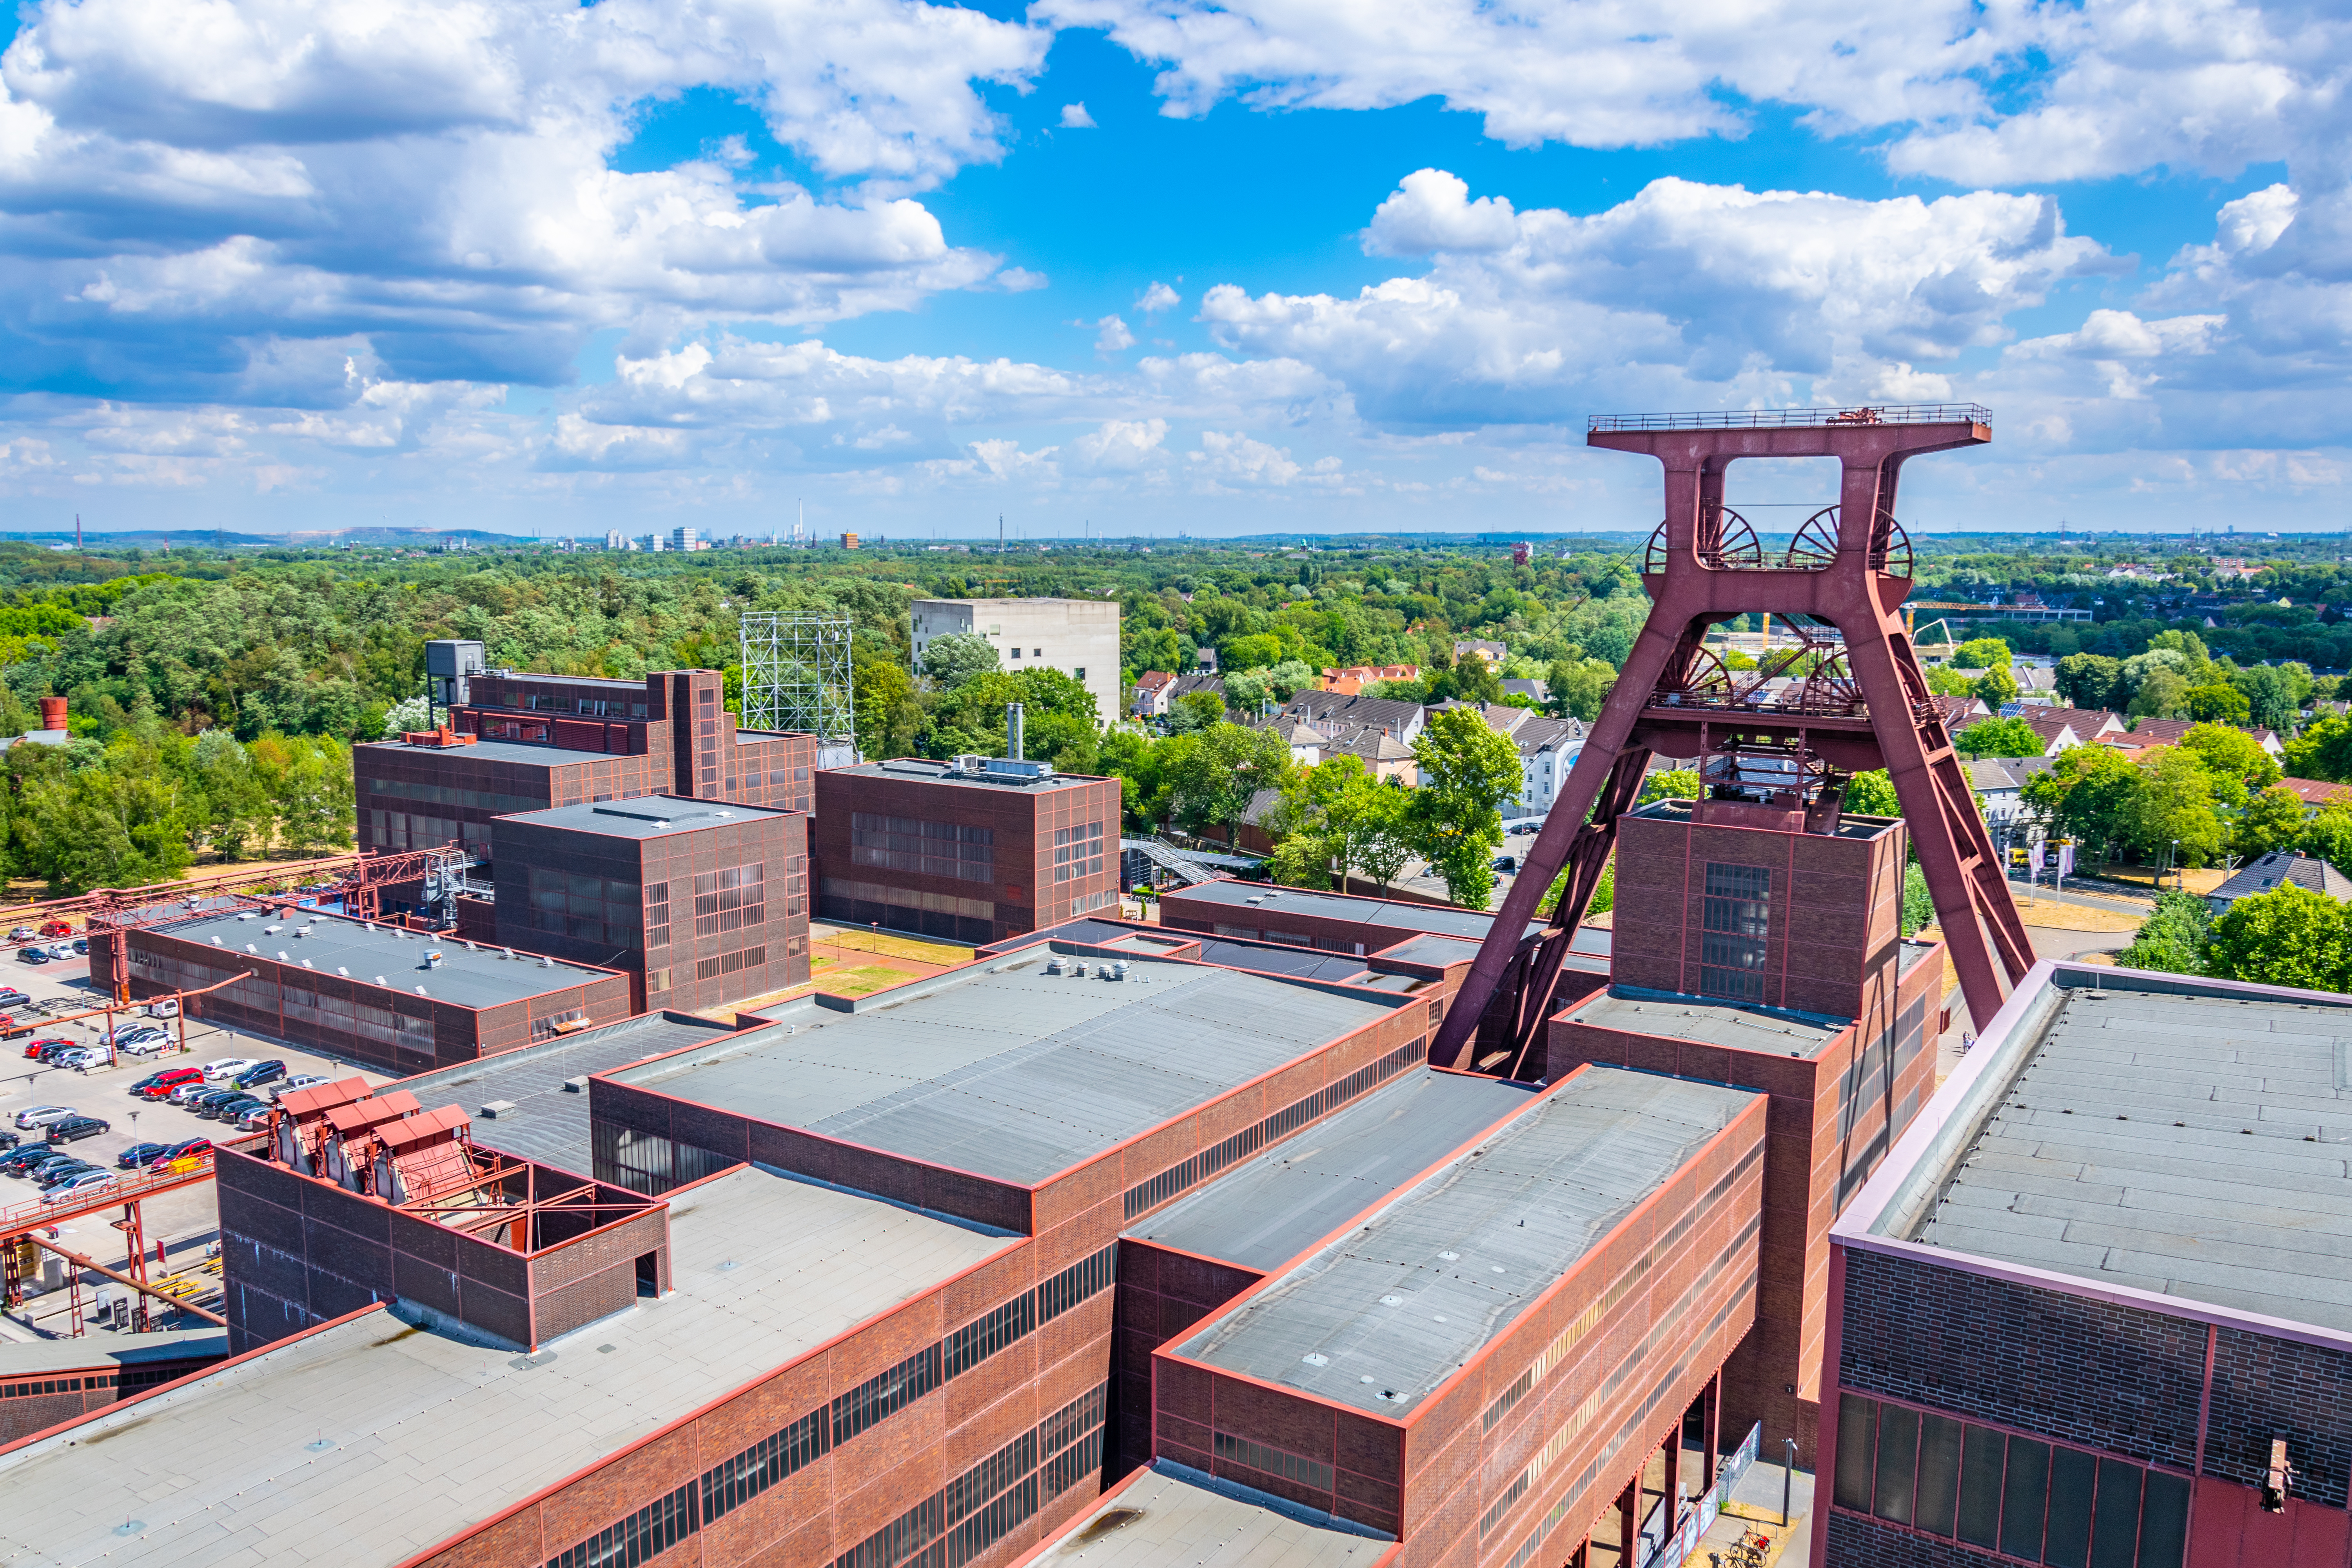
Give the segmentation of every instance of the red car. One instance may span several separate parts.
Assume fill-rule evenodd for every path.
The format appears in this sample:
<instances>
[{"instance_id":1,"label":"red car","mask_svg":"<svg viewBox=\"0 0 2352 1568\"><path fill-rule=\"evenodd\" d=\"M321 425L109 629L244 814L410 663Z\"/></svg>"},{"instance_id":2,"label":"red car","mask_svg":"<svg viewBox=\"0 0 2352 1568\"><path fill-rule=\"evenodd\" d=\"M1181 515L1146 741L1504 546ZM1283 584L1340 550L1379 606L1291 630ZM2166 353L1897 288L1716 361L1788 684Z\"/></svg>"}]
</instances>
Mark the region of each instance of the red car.
<instances>
[{"instance_id":1,"label":"red car","mask_svg":"<svg viewBox=\"0 0 2352 1568\"><path fill-rule=\"evenodd\" d=\"M74 929L65 921L54 919L38 927L38 935L43 938L52 938L70 936Z\"/></svg>"},{"instance_id":2,"label":"red car","mask_svg":"<svg viewBox=\"0 0 2352 1568\"><path fill-rule=\"evenodd\" d=\"M157 1100L167 1099L173 1089L192 1082L201 1081L205 1076L202 1068L187 1067L163 1070L154 1075L137 1090L147 1099Z\"/></svg>"}]
</instances>

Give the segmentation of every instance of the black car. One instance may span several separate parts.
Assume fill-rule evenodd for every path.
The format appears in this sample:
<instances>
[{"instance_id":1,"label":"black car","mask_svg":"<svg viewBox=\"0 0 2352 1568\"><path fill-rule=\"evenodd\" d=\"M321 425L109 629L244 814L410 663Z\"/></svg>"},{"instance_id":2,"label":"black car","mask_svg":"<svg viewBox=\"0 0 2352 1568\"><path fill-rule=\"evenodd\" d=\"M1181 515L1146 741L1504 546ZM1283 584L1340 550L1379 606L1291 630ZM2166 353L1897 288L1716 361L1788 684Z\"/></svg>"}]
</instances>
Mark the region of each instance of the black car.
<instances>
[{"instance_id":1,"label":"black car","mask_svg":"<svg viewBox=\"0 0 2352 1568\"><path fill-rule=\"evenodd\" d=\"M0 1151L8 1151L16 1149L21 1141L19 1134L13 1131L0 1131Z\"/></svg>"},{"instance_id":2,"label":"black car","mask_svg":"<svg viewBox=\"0 0 2352 1568\"><path fill-rule=\"evenodd\" d=\"M12 987L0 987L0 1009L14 1009L28 1007L32 1003L32 998L21 990Z\"/></svg>"},{"instance_id":3,"label":"black car","mask_svg":"<svg viewBox=\"0 0 2352 1568\"><path fill-rule=\"evenodd\" d=\"M0 1155L0 1172L20 1176L29 1173L30 1170L43 1161L55 1156L59 1152L46 1142L25 1144Z\"/></svg>"},{"instance_id":4,"label":"black car","mask_svg":"<svg viewBox=\"0 0 2352 1568\"><path fill-rule=\"evenodd\" d=\"M138 1169L159 1163L167 1151L167 1145L154 1142L139 1142L126 1149L117 1157L117 1167L124 1169Z\"/></svg>"},{"instance_id":5,"label":"black car","mask_svg":"<svg viewBox=\"0 0 2352 1568\"><path fill-rule=\"evenodd\" d=\"M53 1063L58 1057L68 1051L85 1048L79 1041L59 1039L45 1044L38 1047L37 1059L44 1063Z\"/></svg>"},{"instance_id":6,"label":"black car","mask_svg":"<svg viewBox=\"0 0 2352 1568\"><path fill-rule=\"evenodd\" d=\"M70 1157L47 1163L35 1172L35 1181L45 1190L73 1177L99 1169L89 1162Z\"/></svg>"},{"instance_id":7,"label":"black car","mask_svg":"<svg viewBox=\"0 0 2352 1568\"><path fill-rule=\"evenodd\" d=\"M246 1070L232 1080L238 1088L250 1089L281 1079L287 1076L287 1068L282 1060L271 1059L263 1061Z\"/></svg>"},{"instance_id":8,"label":"black car","mask_svg":"<svg viewBox=\"0 0 2352 1568\"><path fill-rule=\"evenodd\" d=\"M198 1114L206 1119L233 1122L249 1109L267 1108L267 1102L255 1096L240 1091L226 1098L209 1101L200 1108Z\"/></svg>"},{"instance_id":9,"label":"black car","mask_svg":"<svg viewBox=\"0 0 2352 1568\"><path fill-rule=\"evenodd\" d=\"M51 1125L48 1131L49 1142L61 1143L103 1133L110 1131L110 1123L98 1118L83 1116L68 1117Z\"/></svg>"},{"instance_id":10,"label":"black car","mask_svg":"<svg viewBox=\"0 0 2352 1568\"><path fill-rule=\"evenodd\" d=\"M231 1086L208 1089L191 1097L183 1102L185 1108L202 1116L212 1106L230 1099L241 1096L246 1092Z\"/></svg>"}]
</instances>

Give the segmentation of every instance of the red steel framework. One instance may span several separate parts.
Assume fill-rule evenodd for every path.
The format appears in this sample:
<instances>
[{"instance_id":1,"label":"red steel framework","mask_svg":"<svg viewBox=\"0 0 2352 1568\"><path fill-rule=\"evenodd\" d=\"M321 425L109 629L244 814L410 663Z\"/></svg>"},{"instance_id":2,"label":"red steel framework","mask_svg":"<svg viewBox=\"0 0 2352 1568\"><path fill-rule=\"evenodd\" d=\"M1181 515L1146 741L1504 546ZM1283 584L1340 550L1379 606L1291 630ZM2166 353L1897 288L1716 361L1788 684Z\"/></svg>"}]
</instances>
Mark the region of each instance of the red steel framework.
<instances>
[{"instance_id":1,"label":"red steel framework","mask_svg":"<svg viewBox=\"0 0 2352 1568\"><path fill-rule=\"evenodd\" d=\"M454 845L405 851L363 852L268 867L226 870L173 882L130 889L100 889L80 896L0 906L0 922L38 917L83 916L85 927L125 930L185 917L191 904L209 896L246 897L259 901L272 896L259 889L292 886L314 896L341 899L344 913L362 919L378 919L380 898L384 888L416 881L465 858L460 847ZM118 1005L129 1003L128 942L113 942L109 988Z\"/></svg>"},{"instance_id":2,"label":"red steel framework","mask_svg":"<svg viewBox=\"0 0 2352 1568\"><path fill-rule=\"evenodd\" d=\"M1842 793L1843 775L1884 766L1892 777L1971 1016L1990 1019L2033 959L1965 771L1929 691L1899 612L1911 589L1911 547L1894 513L1900 468L1911 456L1989 443L1990 412L1971 404L1592 418L1588 445L1656 457L1664 468L1665 517L1650 542L1643 580L1654 604L1639 637L1432 1047L1431 1060L1471 1068L1481 1020L1499 989L1511 987L1509 1075L1538 1060L1558 973L1654 752L1677 757L1767 754ZM1734 459L1829 457L1843 466L1838 502L1809 517L1785 552L1770 552L1723 499L1726 472ZM1808 628L1801 643L1746 679L1734 679L1702 646L1710 626L1760 611ZM1522 956L1513 952L1543 895L1563 868L1571 874L1541 942ZM1800 678L1779 700L1767 700L1762 681L1775 673Z\"/></svg>"}]
</instances>

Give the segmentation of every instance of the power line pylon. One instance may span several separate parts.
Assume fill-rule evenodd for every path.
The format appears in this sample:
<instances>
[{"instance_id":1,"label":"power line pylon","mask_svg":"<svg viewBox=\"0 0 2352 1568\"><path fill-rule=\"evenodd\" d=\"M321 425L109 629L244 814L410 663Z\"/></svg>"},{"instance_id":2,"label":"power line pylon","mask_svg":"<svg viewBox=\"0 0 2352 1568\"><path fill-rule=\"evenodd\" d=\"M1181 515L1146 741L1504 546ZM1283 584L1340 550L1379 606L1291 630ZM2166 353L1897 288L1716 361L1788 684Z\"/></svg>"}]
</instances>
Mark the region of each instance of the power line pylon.
<instances>
[{"instance_id":1,"label":"power line pylon","mask_svg":"<svg viewBox=\"0 0 2352 1568\"><path fill-rule=\"evenodd\" d=\"M1980 1029L2034 959L1966 774L1899 615L1912 584L1912 549L1894 513L1900 468L1911 456L1989 443L1989 411L1970 404L1592 418L1588 445L1654 456L1664 468L1665 519L1652 538L1642 574L1654 605L1634 647L1432 1048L1432 1061L1471 1068L1481 1021L1499 991L1511 987L1509 1074L1538 1068L1557 974L1654 753L1715 760L1702 775L1754 799L1760 756L1801 786L1780 792L1780 803L1832 826L1850 774L1884 766L1892 776L1970 1014ZM1736 458L1824 457L1841 461L1839 500L1809 517L1787 549L1768 553L1746 521L1722 503L1726 470ZM1804 631L1796 648L1773 654L1762 669L1734 678L1703 646L1708 628L1755 611L1783 617ZM1544 893L1563 868L1571 875L1540 944L1516 952ZM1781 690L1766 684L1778 674L1793 678Z\"/></svg>"}]
</instances>

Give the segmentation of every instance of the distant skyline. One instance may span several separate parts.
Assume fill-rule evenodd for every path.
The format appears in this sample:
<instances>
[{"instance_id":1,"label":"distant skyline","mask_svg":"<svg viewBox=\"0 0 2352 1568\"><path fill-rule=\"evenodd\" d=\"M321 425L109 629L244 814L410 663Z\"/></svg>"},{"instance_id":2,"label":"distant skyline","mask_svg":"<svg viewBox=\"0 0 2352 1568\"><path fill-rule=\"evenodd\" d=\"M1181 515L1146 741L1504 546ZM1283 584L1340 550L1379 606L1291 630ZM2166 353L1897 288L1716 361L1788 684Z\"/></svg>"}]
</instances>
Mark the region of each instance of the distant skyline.
<instances>
[{"instance_id":1,"label":"distant skyline","mask_svg":"<svg viewBox=\"0 0 2352 1568\"><path fill-rule=\"evenodd\" d=\"M1660 34L1584 0L1499 10L1464 0L1056 0L956 7L906 0L26 0L0 66L0 500L20 530L278 533L374 527L768 533L804 508L812 531L992 539L1000 512L1016 535L1622 531L1655 523L1656 466L1581 445L1587 414L1961 399L1993 409L1993 447L1910 465L1904 521L1919 531L2337 531L2352 452L2351 26L2322 11L2197 0L1991 8L1951 0L1872 13L1789 0L1685 15ZM1834 500L1826 465L1735 468L1730 500L1765 510Z\"/></svg>"}]
</instances>

